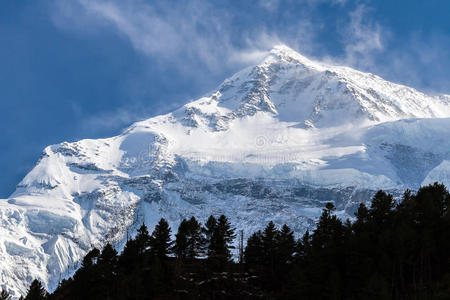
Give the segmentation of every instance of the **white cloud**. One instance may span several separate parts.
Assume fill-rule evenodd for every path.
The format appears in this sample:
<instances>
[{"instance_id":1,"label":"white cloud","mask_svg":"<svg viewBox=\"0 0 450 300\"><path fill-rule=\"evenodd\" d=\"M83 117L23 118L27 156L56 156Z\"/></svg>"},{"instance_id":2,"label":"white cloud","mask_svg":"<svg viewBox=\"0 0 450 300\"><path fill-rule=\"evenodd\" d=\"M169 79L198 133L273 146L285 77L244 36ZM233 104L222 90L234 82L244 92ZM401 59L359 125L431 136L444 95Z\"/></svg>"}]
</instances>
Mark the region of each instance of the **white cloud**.
<instances>
[{"instance_id":1,"label":"white cloud","mask_svg":"<svg viewBox=\"0 0 450 300\"><path fill-rule=\"evenodd\" d=\"M396 37L403 42L394 41L393 34L388 28L373 20L370 15L372 9L364 5L360 5L349 13L350 22L344 24L341 33L344 46L344 57L324 58L331 62L345 65L376 74L388 80L415 87L429 93L450 93L448 82L450 71L447 67L450 63L450 59L446 45L450 45L450 37L437 33L431 35L420 32L411 32L408 36Z\"/></svg>"},{"instance_id":2,"label":"white cloud","mask_svg":"<svg viewBox=\"0 0 450 300\"><path fill-rule=\"evenodd\" d=\"M259 3L260 6L269 11L275 11L277 10L280 3L280 0L260 0Z\"/></svg>"},{"instance_id":3,"label":"white cloud","mask_svg":"<svg viewBox=\"0 0 450 300\"><path fill-rule=\"evenodd\" d=\"M234 69L259 62L271 47L284 42L294 48L313 54L320 45L314 43L317 32L324 25L312 20L313 9L319 4L328 3L335 5L344 5L347 0L300 0L305 8L297 11L298 18L291 24L282 28L268 29L263 23L253 28L235 27L233 16L226 8L218 8L209 2L200 0L195 0L178 2L160 1L147 2L139 0L124 1L120 0L81 0L73 1L61 0L56 2L56 9L53 14L53 20L57 26L69 30L74 29L84 33L97 33L102 29L113 30L121 37L130 42L134 49L165 65L170 65L185 73L204 69L210 72L222 72L224 68ZM271 16L276 16L281 5L291 4L289 0L259 0L259 6L268 10ZM254 17L252 12L243 12L250 18Z\"/></svg>"},{"instance_id":4,"label":"white cloud","mask_svg":"<svg viewBox=\"0 0 450 300\"><path fill-rule=\"evenodd\" d=\"M383 28L378 23L372 22L368 16L370 10L371 9L364 5L359 5L355 10L350 13L350 23L342 31L345 54L345 62L350 65L365 68L372 65L374 56L384 50L384 40L388 34L387 29Z\"/></svg>"},{"instance_id":5,"label":"white cloud","mask_svg":"<svg viewBox=\"0 0 450 300\"><path fill-rule=\"evenodd\" d=\"M112 112L108 112L97 114L93 116L88 117L84 119L80 126L81 131L85 133L100 132L104 131L107 129L119 130L128 125L139 120L143 116L139 116L136 112L132 112L128 110L123 109L119 109Z\"/></svg>"},{"instance_id":6,"label":"white cloud","mask_svg":"<svg viewBox=\"0 0 450 300\"><path fill-rule=\"evenodd\" d=\"M414 54L406 48L391 50L389 43L391 34L387 28L371 19L371 8L365 5L359 5L353 10L333 20L323 20L315 17L317 5L325 3L342 8L347 6L347 0L299 0L306 5L304 9L292 12L296 18L291 17L292 23L279 27L264 26L264 21L253 28L247 28L243 25L235 26L233 17L227 9L214 7L210 2L198 0L174 2L158 1L146 2L139 0L87 0L67 1L59 0L56 5L52 20L61 28L72 30L85 34L97 34L103 30L113 32L131 44L135 50L166 66L176 69L191 81L206 82L213 72L221 79L244 66L259 62L273 45L284 43L307 54L318 56L324 55L321 32L330 25L323 22L339 21L343 55L339 57L325 57L324 59L347 65L384 76L391 80L420 85L422 76L420 70L427 62L431 64L445 55L435 43L432 49L428 49L418 42L414 42L415 48L424 50ZM87 127L108 127L126 124L143 117L148 110L144 109L125 109L96 116L86 121ZM283 0L259 0L259 6L272 16L277 15L282 8ZM383 65L378 63L382 55L390 55L390 60ZM145 86L147 78L135 79L144 83L140 87ZM251 12L242 12L249 18L253 17ZM414 61L418 59L420 65L414 67ZM178 105L186 99L176 99ZM444 70L440 73L449 75L448 71Z\"/></svg>"},{"instance_id":7,"label":"white cloud","mask_svg":"<svg viewBox=\"0 0 450 300\"><path fill-rule=\"evenodd\" d=\"M87 22L95 26L101 26L105 28L114 28L119 35L130 42L136 50L164 63L179 64L180 69L190 68L194 65L200 65L211 71L223 67L224 63L245 64L252 63L259 57L256 53L262 51L253 47L254 42L236 48L232 43L230 30L232 21L226 11L219 11L206 2L194 0L177 4L176 10L169 2L158 2L154 3L139 1L127 1L79 0L75 5L64 2L58 6L56 24L63 27L68 27L68 21L85 31ZM264 44L270 48L268 44L267 37Z\"/></svg>"}]
</instances>

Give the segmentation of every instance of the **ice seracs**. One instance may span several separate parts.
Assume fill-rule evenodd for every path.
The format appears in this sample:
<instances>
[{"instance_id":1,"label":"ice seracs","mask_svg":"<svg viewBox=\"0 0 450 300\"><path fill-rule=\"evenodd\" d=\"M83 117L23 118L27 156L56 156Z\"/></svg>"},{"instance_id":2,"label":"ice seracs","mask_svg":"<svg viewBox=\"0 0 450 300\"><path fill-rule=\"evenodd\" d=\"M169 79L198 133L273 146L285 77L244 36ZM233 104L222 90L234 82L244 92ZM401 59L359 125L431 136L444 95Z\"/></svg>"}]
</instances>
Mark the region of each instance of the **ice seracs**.
<instances>
[{"instance_id":1,"label":"ice seracs","mask_svg":"<svg viewBox=\"0 0 450 300\"><path fill-rule=\"evenodd\" d=\"M182 218L194 215L204 222L210 214L226 214L232 222L247 233L262 228L270 219L279 224L287 223L300 233L313 226L325 203L334 202L341 217L352 217L355 209L361 201L367 201L376 190L382 188L398 195L405 187L414 188L434 180L450 181L450 142L448 130L450 123L450 96L429 96L412 88L386 81L375 75L360 72L347 67L335 66L313 61L280 44L271 50L260 64L246 68L223 82L215 91L172 112L133 124L120 135L112 138L64 143L47 147L36 166L22 181L10 197L0 201L0 276L2 285L17 295L24 294L33 277L42 280L50 290L55 288L59 280L73 273L85 253L94 246L101 247L108 241L120 248L127 234L133 234L137 226L144 221L151 227L163 216L175 230Z\"/></svg>"}]
</instances>

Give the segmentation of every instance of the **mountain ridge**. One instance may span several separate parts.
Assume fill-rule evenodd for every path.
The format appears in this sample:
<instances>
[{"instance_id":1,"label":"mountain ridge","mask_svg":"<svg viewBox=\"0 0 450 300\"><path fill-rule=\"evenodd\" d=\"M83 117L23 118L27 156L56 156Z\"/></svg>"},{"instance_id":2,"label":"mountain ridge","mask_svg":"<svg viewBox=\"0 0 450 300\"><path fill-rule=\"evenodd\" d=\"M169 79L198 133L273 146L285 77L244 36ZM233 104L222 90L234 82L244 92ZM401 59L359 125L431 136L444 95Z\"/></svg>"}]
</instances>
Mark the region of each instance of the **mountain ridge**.
<instances>
[{"instance_id":1,"label":"mountain ridge","mask_svg":"<svg viewBox=\"0 0 450 300\"><path fill-rule=\"evenodd\" d=\"M116 137L57 144L47 147L33 170L24 178L10 198L0 201L0 218L4 225L0 230L0 260L2 284L17 295L25 292L28 284L36 276L51 290L55 288L60 278L70 275L90 248L112 242L120 249L127 233L144 221L152 227L162 215L174 228L184 216L194 215L204 222L209 214L225 214L247 233L263 227L268 222L296 224L295 231L300 233L312 228L325 202L334 202L340 218L352 217L355 207L380 188L399 194L405 187L416 188L428 182L450 180L450 140L445 129L450 125L450 96L428 96L412 88L388 82L375 75L360 72L347 67L331 66L310 60L285 46L276 46L260 64L245 69L228 78L213 92L170 113L135 123Z\"/></svg>"}]
</instances>

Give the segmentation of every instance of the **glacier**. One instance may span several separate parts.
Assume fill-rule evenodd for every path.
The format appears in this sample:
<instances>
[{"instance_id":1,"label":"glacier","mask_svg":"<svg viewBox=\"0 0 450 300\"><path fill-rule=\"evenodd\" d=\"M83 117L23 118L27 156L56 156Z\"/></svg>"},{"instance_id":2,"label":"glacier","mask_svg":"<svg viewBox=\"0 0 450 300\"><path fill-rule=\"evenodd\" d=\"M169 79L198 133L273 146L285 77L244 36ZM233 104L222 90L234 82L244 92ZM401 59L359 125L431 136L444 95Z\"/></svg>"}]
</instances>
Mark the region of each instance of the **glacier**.
<instances>
[{"instance_id":1,"label":"glacier","mask_svg":"<svg viewBox=\"0 0 450 300\"><path fill-rule=\"evenodd\" d=\"M144 221L151 229L161 217L166 218L174 231L182 219L193 215L204 222L209 215L225 214L238 229L244 230L245 235L262 228L272 219L277 225L288 224L299 234L313 228L326 202L334 202L340 217L350 219L360 203L367 201L380 188L399 196L407 188L415 188L438 181L450 186L450 95L428 95L409 87L389 82L375 75L358 71L344 66L336 66L310 60L284 45L273 48L261 63L247 68L226 79L216 90L170 113L135 123L118 136L102 139L88 139L70 143L66 142L45 148L37 164L18 185L10 198L0 200L0 285L16 297L25 293L30 282L35 278L42 280L49 290L54 290L60 280L69 276L77 269L83 256L93 247L101 247L108 241L120 249L129 235L135 234L137 227Z\"/></svg>"}]
</instances>

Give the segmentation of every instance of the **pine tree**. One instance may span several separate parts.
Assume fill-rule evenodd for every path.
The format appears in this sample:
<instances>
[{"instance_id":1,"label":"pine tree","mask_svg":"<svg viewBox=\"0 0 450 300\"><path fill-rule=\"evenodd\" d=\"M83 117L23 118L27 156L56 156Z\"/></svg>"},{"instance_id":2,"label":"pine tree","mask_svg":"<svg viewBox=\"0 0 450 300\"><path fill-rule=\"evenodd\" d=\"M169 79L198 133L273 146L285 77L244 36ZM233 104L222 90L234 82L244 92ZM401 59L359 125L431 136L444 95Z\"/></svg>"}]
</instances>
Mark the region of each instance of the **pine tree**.
<instances>
[{"instance_id":1,"label":"pine tree","mask_svg":"<svg viewBox=\"0 0 450 300\"><path fill-rule=\"evenodd\" d=\"M393 208L395 207L395 202L392 195L386 193L380 190L375 195L372 200L370 212L371 217L377 226L380 226L385 223L388 222Z\"/></svg>"},{"instance_id":2,"label":"pine tree","mask_svg":"<svg viewBox=\"0 0 450 300\"><path fill-rule=\"evenodd\" d=\"M9 293L7 292L9 291L3 290L2 290L0 294L0 300L11 300L11 297Z\"/></svg>"},{"instance_id":3,"label":"pine tree","mask_svg":"<svg viewBox=\"0 0 450 300\"><path fill-rule=\"evenodd\" d=\"M159 259L164 260L170 252L170 248L172 244L170 234L171 236L171 229L168 223L163 217L156 226L151 236L151 241L150 246L152 254L158 257Z\"/></svg>"},{"instance_id":4,"label":"pine tree","mask_svg":"<svg viewBox=\"0 0 450 300\"><path fill-rule=\"evenodd\" d=\"M215 217L211 215L208 219L203 230L205 234L206 242L206 248L207 253L206 253L209 258L214 256L216 247L216 235L217 229L216 231L217 225L217 221Z\"/></svg>"},{"instance_id":5,"label":"pine tree","mask_svg":"<svg viewBox=\"0 0 450 300\"><path fill-rule=\"evenodd\" d=\"M277 250L277 258L278 264L286 264L292 261L295 250L296 244L294 236L294 232L285 224L281 229L279 233L276 238Z\"/></svg>"},{"instance_id":6,"label":"pine tree","mask_svg":"<svg viewBox=\"0 0 450 300\"><path fill-rule=\"evenodd\" d=\"M74 279L73 290L74 298L78 298L81 299L90 296L96 297L94 296L98 294L98 289L95 284L98 279L98 268L97 266L98 258L100 255L100 251L96 248L94 248L86 254L82 261L81 267L75 274L73 278Z\"/></svg>"},{"instance_id":7,"label":"pine tree","mask_svg":"<svg viewBox=\"0 0 450 300\"><path fill-rule=\"evenodd\" d=\"M298 240L296 244L295 255L295 261L298 263L303 262L305 258L309 255L310 255L311 245L311 236L308 230L307 230L301 239Z\"/></svg>"},{"instance_id":8,"label":"pine tree","mask_svg":"<svg viewBox=\"0 0 450 300\"><path fill-rule=\"evenodd\" d=\"M316 249L314 250L324 249L328 247L333 247L343 241L342 237L344 230L342 223L333 213L335 209L334 205L331 203L327 203L326 207L323 211L316 228L314 232L314 236L312 240L312 246Z\"/></svg>"},{"instance_id":9,"label":"pine tree","mask_svg":"<svg viewBox=\"0 0 450 300\"><path fill-rule=\"evenodd\" d=\"M261 231L258 231L254 233L248 238L244 253L244 259L245 263L252 267L257 267L261 266L264 261L264 252L263 239L263 235Z\"/></svg>"},{"instance_id":10,"label":"pine tree","mask_svg":"<svg viewBox=\"0 0 450 300\"><path fill-rule=\"evenodd\" d=\"M98 264L101 265L108 266L108 268L112 271L114 271L114 269L117 265L118 256L117 258L118 253L112 246L110 243L107 243L103 249L98 259Z\"/></svg>"},{"instance_id":11,"label":"pine tree","mask_svg":"<svg viewBox=\"0 0 450 300\"><path fill-rule=\"evenodd\" d=\"M275 225L271 220L266 227L263 232L263 243L265 259L267 263L271 266L271 272L273 271L273 267L275 263L276 249L276 240L278 235L278 231L275 226Z\"/></svg>"},{"instance_id":12,"label":"pine tree","mask_svg":"<svg viewBox=\"0 0 450 300\"><path fill-rule=\"evenodd\" d=\"M235 232L235 228L233 228L227 217L225 215L221 215L218 220L217 230L219 238L219 242L217 246L218 250L218 255L222 257L227 260L231 259L231 254L230 249L234 249L233 242L234 238L236 237Z\"/></svg>"},{"instance_id":13,"label":"pine tree","mask_svg":"<svg viewBox=\"0 0 450 300\"><path fill-rule=\"evenodd\" d=\"M136 240L136 244L138 248L138 253L141 254L145 253L148 249L149 251L151 241L151 237L148 231L147 227L144 222L138 230L138 233L135 239Z\"/></svg>"},{"instance_id":14,"label":"pine tree","mask_svg":"<svg viewBox=\"0 0 450 300\"><path fill-rule=\"evenodd\" d=\"M185 219L180 223L177 234L176 233L175 243L173 247L173 251L178 258L185 259L194 259L203 254L206 242L205 238L203 234L201 224L194 218L196 217L192 217L188 220Z\"/></svg>"},{"instance_id":15,"label":"pine tree","mask_svg":"<svg viewBox=\"0 0 450 300\"><path fill-rule=\"evenodd\" d=\"M450 195L443 185L435 184L419 189L416 194L406 191L400 203L396 206L392 196L380 191L374 196L372 205L368 208L363 204L359 206L354 223L346 221L344 225L334 212L334 204L327 204L313 233L308 232L294 245L293 232L286 224L279 231L271 221L263 231L254 232L248 239L244 254L245 267L250 276L245 275L245 280L238 280L231 271L224 277L209 273L211 264L206 264L202 261L193 259L187 265L166 263L146 250L140 255L136 240L129 240L119 260L119 268L115 267L117 254L110 244L101 253L96 249L89 252L83 260L81 267L72 279L61 282L51 299L133 299L222 298L253 298L296 299L450 299L450 261L447 256L450 251L450 216L449 211ZM208 257L229 252L221 250L230 248L234 233L227 219L210 217L201 232L200 223L193 218L181 222L174 248L178 257L196 258L202 254L205 235L207 242ZM171 229L161 220L152 235L150 251L157 250L155 240L165 241L166 248ZM218 272L228 271L233 262L219 265ZM46 291L41 288L30 288L30 298L32 291ZM141 228L139 236L145 237L145 230ZM242 289L242 295L235 292ZM173 291L182 291L182 295Z\"/></svg>"},{"instance_id":16,"label":"pine tree","mask_svg":"<svg viewBox=\"0 0 450 300\"><path fill-rule=\"evenodd\" d=\"M102 295L102 299L112 299L116 294L116 289L117 285L116 283L118 262L117 251L113 248L111 244L107 243L103 249L98 259L98 285Z\"/></svg>"},{"instance_id":17,"label":"pine tree","mask_svg":"<svg viewBox=\"0 0 450 300\"><path fill-rule=\"evenodd\" d=\"M276 284L275 280L276 276L275 270L276 272L277 246L277 239L279 233L274 223L270 221L264 230L262 239L263 243L264 255L264 276L263 280L266 286L273 290Z\"/></svg>"},{"instance_id":18,"label":"pine tree","mask_svg":"<svg viewBox=\"0 0 450 300\"><path fill-rule=\"evenodd\" d=\"M221 215L217 221L212 215L207 221L205 230L208 247L207 252L209 259L214 259L221 264L225 263L231 259L231 253L230 249L233 249L232 243L235 237L235 229L231 225L231 224L225 215Z\"/></svg>"},{"instance_id":19,"label":"pine tree","mask_svg":"<svg viewBox=\"0 0 450 300\"><path fill-rule=\"evenodd\" d=\"M144 299L144 295L146 294L147 285L145 283L146 278L143 273L144 263L145 261L143 256L139 249L138 245L135 239L129 239L127 242L118 260L119 270L119 295L118 299Z\"/></svg>"},{"instance_id":20,"label":"pine tree","mask_svg":"<svg viewBox=\"0 0 450 300\"><path fill-rule=\"evenodd\" d=\"M83 259L81 266L81 269L88 269L94 265L97 261L98 257L99 257L100 253L99 249L95 248L93 248L93 249L89 251Z\"/></svg>"},{"instance_id":21,"label":"pine tree","mask_svg":"<svg viewBox=\"0 0 450 300\"><path fill-rule=\"evenodd\" d=\"M353 225L354 229L358 231L358 230L362 229L363 226L369 222L370 216L369 211L367 207L364 203L361 203L358 208L357 213L356 211L355 215L357 219L355 223Z\"/></svg>"},{"instance_id":22,"label":"pine tree","mask_svg":"<svg viewBox=\"0 0 450 300\"><path fill-rule=\"evenodd\" d=\"M47 299L47 292L40 281L36 279L34 280L33 280L31 284L27 294L25 298L25 300L42 300Z\"/></svg>"},{"instance_id":23,"label":"pine tree","mask_svg":"<svg viewBox=\"0 0 450 300\"><path fill-rule=\"evenodd\" d=\"M128 240L121 254L118 262L121 269L126 274L130 273L137 267L138 263L139 251L138 246L136 240L132 239L131 239L129 240Z\"/></svg>"},{"instance_id":24,"label":"pine tree","mask_svg":"<svg viewBox=\"0 0 450 300\"><path fill-rule=\"evenodd\" d=\"M201 224L197 221L195 217L191 217L191 218L188 222L189 233L187 243L187 258L193 259L199 256L203 255L206 241L202 232L202 228Z\"/></svg>"},{"instance_id":25,"label":"pine tree","mask_svg":"<svg viewBox=\"0 0 450 300\"><path fill-rule=\"evenodd\" d=\"M311 279L310 293L314 294L316 298L327 299L332 299L336 297L336 294L340 293L341 285L340 274L343 273L342 267L345 261L345 250L344 246L345 238L345 231L341 221L334 213L335 208L332 203L327 203L326 207L323 211L313 235L311 242L311 255L308 259L308 263L315 267L310 269L307 276ZM332 281L330 285L324 283Z\"/></svg>"},{"instance_id":26,"label":"pine tree","mask_svg":"<svg viewBox=\"0 0 450 300\"><path fill-rule=\"evenodd\" d=\"M178 230L175 236L175 242L173 247L172 250L175 254L177 258L184 259L187 257L187 250L189 231L189 224L187 220L183 219L180 224L178 228Z\"/></svg>"}]
</instances>

